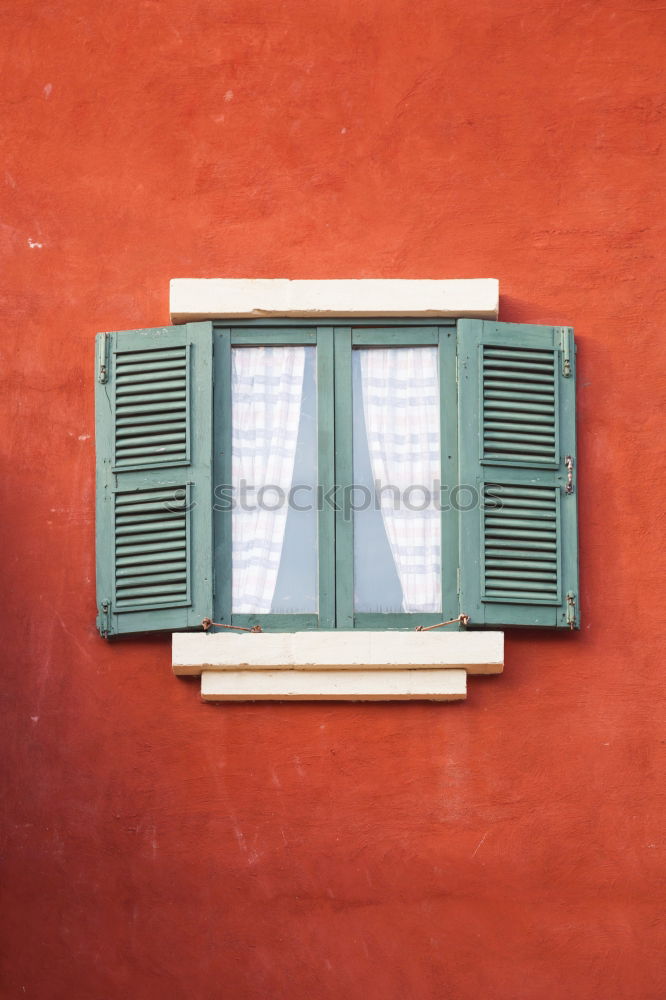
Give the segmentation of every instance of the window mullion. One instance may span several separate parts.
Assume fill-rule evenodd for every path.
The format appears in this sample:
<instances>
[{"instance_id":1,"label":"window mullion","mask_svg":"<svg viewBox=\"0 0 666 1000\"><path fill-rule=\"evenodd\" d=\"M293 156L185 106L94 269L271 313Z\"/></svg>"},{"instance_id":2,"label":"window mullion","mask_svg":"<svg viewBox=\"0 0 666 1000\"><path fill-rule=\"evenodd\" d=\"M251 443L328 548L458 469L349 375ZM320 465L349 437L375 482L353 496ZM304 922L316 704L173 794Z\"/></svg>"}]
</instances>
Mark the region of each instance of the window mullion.
<instances>
[{"instance_id":1,"label":"window mullion","mask_svg":"<svg viewBox=\"0 0 666 1000\"><path fill-rule=\"evenodd\" d=\"M348 506L353 484L352 421L352 330L348 327L333 329L334 338L335 452L335 484L336 488L335 541L336 628L351 629L354 623L353 588L353 520Z\"/></svg>"},{"instance_id":2,"label":"window mullion","mask_svg":"<svg viewBox=\"0 0 666 1000\"><path fill-rule=\"evenodd\" d=\"M318 414L318 564L319 580L318 613L319 629L332 629L336 628L335 609L335 513L333 502L335 483L335 426L334 369L334 329L321 327L317 331L317 392Z\"/></svg>"}]
</instances>

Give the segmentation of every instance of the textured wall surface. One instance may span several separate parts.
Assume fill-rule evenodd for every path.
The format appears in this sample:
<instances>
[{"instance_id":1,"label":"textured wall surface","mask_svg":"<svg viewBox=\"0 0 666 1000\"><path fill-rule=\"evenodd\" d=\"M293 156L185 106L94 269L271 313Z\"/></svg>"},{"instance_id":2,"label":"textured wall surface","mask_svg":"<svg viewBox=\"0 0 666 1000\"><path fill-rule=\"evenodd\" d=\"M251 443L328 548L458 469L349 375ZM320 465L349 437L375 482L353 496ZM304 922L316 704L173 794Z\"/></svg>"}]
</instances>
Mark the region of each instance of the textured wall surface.
<instances>
[{"instance_id":1,"label":"textured wall surface","mask_svg":"<svg viewBox=\"0 0 666 1000\"><path fill-rule=\"evenodd\" d=\"M664 310L666 14L659 3L420 0L114 0L17 0L2 5L0 297L2 301L2 685L4 998L182 1000L479 1000L662 1000L666 993L663 951L664 764L660 451ZM455 705L201 705L197 682L172 678L167 638L105 644L94 630L93 333L168 323L168 279L175 277L499 277L502 320L574 325L579 338L581 597L584 628L579 635L508 634L506 675L471 680L469 701Z\"/></svg>"}]
</instances>

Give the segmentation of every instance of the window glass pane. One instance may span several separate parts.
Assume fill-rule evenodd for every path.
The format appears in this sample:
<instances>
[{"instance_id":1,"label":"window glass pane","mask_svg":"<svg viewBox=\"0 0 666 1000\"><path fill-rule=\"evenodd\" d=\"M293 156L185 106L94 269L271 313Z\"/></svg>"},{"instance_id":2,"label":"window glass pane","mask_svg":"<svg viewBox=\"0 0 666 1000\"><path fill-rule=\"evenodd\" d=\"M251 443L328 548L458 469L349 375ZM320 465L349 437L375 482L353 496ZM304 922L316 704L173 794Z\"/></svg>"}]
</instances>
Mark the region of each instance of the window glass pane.
<instances>
[{"instance_id":1,"label":"window glass pane","mask_svg":"<svg viewBox=\"0 0 666 1000\"><path fill-rule=\"evenodd\" d=\"M353 449L354 489L351 504L354 510L354 605L356 612L436 612L441 610L440 409L437 347L361 348L353 351Z\"/></svg>"},{"instance_id":2,"label":"window glass pane","mask_svg":"<svg viewBox=\"0 0 666 1000\"><path fill-rule=\"evenodd\" d=\"M240 347L232 349L232 476L234 491L234 506L232 514L233 557L232 584L232 612L237 613L315 613L317 609L317 500L316 347L295 346L291 347Z\"/></svg>"}]
</instances>

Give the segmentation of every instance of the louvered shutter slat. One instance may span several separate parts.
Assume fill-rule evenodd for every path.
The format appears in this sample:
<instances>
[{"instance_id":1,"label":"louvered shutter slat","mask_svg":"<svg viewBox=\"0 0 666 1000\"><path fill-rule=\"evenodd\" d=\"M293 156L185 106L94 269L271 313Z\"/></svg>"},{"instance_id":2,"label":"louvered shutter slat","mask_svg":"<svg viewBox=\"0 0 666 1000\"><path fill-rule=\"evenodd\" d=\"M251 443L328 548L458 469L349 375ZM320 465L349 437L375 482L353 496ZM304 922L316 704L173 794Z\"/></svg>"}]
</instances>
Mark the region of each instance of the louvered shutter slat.
<instances>
[{"instance_id":1,"label":"louvered shutter slat","mask_svg":"<svg viewBox=\"0 0 666 1000\"><path fill-rule=\"evenodd\" d=\"M460 484L474 488L480 501L474 509L460 512L460 610L470 616L472 627L515 625L566 627L569 623L568 594L577 599L577 532L576 495L567 493L566 456L575 457L575 372L571 330L465 320L458 323L459 419ZM566 347L569 365L563 362Z\"/></svg>"},{"instance_id":2,"label":"louvered shutter slat","mask_svg":"<svg viewBox=\"0 0 666 1000\"><path fill-rule=\"evenodd\" d=\"M212 509L211 505L212 425L212 324L204 323L102 335L97 354L106 356L106 378L98 382L96 395L98 468L97 533L99 628L103 635L196 627L212 609Z\"/></svg>"}]
</instances>

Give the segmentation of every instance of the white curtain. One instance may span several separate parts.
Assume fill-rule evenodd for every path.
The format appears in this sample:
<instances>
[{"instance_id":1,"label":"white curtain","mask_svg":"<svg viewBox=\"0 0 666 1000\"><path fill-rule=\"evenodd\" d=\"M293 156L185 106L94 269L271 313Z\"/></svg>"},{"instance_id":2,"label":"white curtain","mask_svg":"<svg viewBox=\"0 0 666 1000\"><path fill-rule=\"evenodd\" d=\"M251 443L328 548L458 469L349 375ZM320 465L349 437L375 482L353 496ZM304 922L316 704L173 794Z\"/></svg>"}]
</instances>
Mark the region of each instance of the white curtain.
<instances>
[{"instance_id":1,"label":"white curtain","mask_svg":"<svg viewBox=\"0 0 666 1000\"><path fill-rule=\"evenodd\" d=\"M270 613L280 564L288 509L288 493L292 484L302 400L305 348L295 347L233 348L232 353L232 478L235 500L232 522L232 609L235 613ZM240 491L244 481L246 490L244 498Z\"/></svg>"},{"instance_id":2,"label":"white curtain","mask_svg":"<svg viewBox=\"0 0 666 1000\"><path fill-rule=\"evenodd\" d=\"M373 478L383 488L380 501L383 521L403 593L403 610L407 612L435 612L441 610L441 541L440 518L435 491L441 475L440 446L440 414L438 352L435 347L364 349L360 350L363 405ZM395 491L388 490L389 485L398 489L400 500Z\"/></svg>"}]
</instances>

